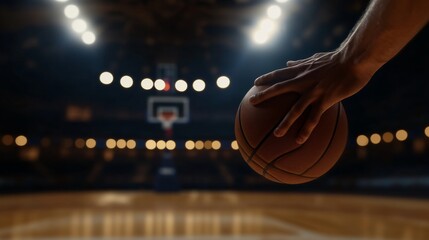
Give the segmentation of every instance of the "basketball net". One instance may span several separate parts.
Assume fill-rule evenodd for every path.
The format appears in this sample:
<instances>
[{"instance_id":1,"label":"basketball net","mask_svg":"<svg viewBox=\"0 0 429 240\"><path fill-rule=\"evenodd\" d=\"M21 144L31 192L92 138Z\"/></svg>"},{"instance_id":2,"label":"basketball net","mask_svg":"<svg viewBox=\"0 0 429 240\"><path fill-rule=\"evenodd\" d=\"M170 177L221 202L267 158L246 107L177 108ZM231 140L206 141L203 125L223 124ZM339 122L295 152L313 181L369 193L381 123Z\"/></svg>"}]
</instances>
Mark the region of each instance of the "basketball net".
<instances>
[{"instance_id":1,"label":"basketball net","mask_svg":"<svg viewBox=\"0 0 429 240\"><path fill-rule=\"evenodd\" d=\"M177 117L176 113L173 111L163 111L157 115L158 118L161 123L166 135L166 137L171 138L173 133L172 129L174 121L175 122L177 118Z\"/></svg>"}]
</instances>

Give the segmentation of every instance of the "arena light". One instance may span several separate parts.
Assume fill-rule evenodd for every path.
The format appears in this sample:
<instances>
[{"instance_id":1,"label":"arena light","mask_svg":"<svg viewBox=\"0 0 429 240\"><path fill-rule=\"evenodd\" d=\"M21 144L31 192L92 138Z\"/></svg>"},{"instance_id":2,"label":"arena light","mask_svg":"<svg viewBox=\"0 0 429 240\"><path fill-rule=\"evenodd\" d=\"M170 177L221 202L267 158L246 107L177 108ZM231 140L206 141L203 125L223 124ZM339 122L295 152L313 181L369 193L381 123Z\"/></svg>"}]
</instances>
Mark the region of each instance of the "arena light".
<instances>
[{"instance_id":1,"label":"arena light","mask_svg":"<svg viewBox=\"0 0 429 240\"><path fill-rule=\"evenodd\" d=\"M408 135L407 131L406 131L402 129L400 130L398 130L395 135L397 139L397 140L401 141L405 141L407 139Z\"/></svg>"},{"instance_id":2,"label":"arena light","mask_svg":"<svg viewBox=\"0 0 429 240\"><path fill-rule=\"evenodd\" d=\"M83 32L81 39L82 37L82 40L85 44L90 45L94 43L96 39L95 34L93 32L89 31L88 31L84 33Z\"/></svg>"},{"instance_id":3,"label":"arena light","mask_svg":"<svg viewBox=\"0 0 429 240\"><path fill-rule=\"evenodd\" d=\"M177 80L175 83L175 89L180 92L185 92L187 90L188 86L187 82L183 80Z\"/></svg>"},{"instance_id":4,"label":"arena light","mask_svg":"<svg viewBox=\"0 0 429 240\"><path fill-rule=\"evenodd\" d=\"M427 126L424 131L425 134L428 138L429 136L429 126Z\"/></svg>"},{"instance_id":5,"label":"arena light","mask_svg":"<svg viewBox=\"0 0 429 240\"><path fill-rule=\"evenodd\" d=\"M204 147L204 142L200 140L199 140L195 142L195 149L200 150L202 150Z\"/></svg>"},{"instance_id":6,"label":"arena light","mask_svg":"<svg viewBox=\"0 0 429 240\"><path fill-rule=\"evenodd\" d=\"M277 30L277 23L274 21L270 19L265 18L261 20L260 21L258 24L258 30L259 30L269 35L273 33Z\"/></svg>"},{"instance_id":7,"label":"arena light","mask_svg":"<svg viewBox=\"0 0 429 240\"><path fill-rule=\"evenodd\" d=\"M387 143L391 143L394 139L394 135L390 132L385 132L382 136L383 141Z\"/></svg>"},{"instance_id":8,"label":"arena light","mask_svg":"<svg viewBox=\"0 0 429 240\"><path fill-rule=\"evenodd\" d=\"M379 144L381 141L381 136L379 134L375 133L371 135L370 138L371 143L375 144Z\"/></svg>"},{"instance_id":9,"label":"arena light","mask_svg":"<svg viewBox=\"0 0 429 240\"><path fill-rule=\"evenodd\" d=\"M160 150L164 150L166 147L166 142L163 140L158 140L156 143L156 148Z\"/></svg>"},{"instance_id":10,"label":"arena light","mask_svg":"<svg viewBox=\"0 0 429 240\"><path fill-rule=\"evenodd\" d=\"M141 85L142 89L147 90L148 90L152 89L154 85L153 81L149 78L145 78L141 81Z\"/></svg>"},{"instance_id":11,"label":"arena light","mask_svg":"<svg viewBox=\"0 0 429 240\"><path fill-rule=\"evenodd\" d=\"M87 30L87 24L85 20L81 19L77 19L72 22L72 28L74 31L78 33L82 33Z\"/></svg>"},{"instance_id":12,"label":"arena light","mask_svg":"<svg viewBox=\"0 0 429 240\"><path fill-rule=\"evenodd\" d=\"M75 5L71 5L73 4L66 6L64 10L64 13L67 18L72 19L73 19L79 16L80 11L78 7Z\"/></svg>"},{"instance_id":13,"label":"arena light","mask_svg":"<svg viewBox=\"0 0 429 240\"><path fill-rule=\"evenodd\" d=\"M110 149L112 149L116 147L116 141L113 139L110 139L106 140L106 147Z\"/></svg>"},{"instance_id":14,"label":"arena light","mask_svg":"<svg viewBox=\"0 0 429 240\"><path fill-rule=\"evenodd\" d=\"M220 76L217 80L216 83L219 88L223 89L227 88L230 84L230 79L228 77L224 76Z\"/></svg>"},{"instance_id":15,"label":"arena light","mask_svg":"<svg viewBox=\"0 0 429 240\"><path fill-rule=\"evenodd\" d=\"M169 150L174 150L176 148L176 144L175 141L171 140L168 140L166 143L166 148Z\"/></svg>"},{"instance_id":16,"label":"arena light","mask_svg":"<svg viewBox=\"0 0 429 240\"><path fill-rule=\"evenodd\" d=\"M363 147L368 145L369 141L368 137L364 135L359 135L356 140L356 142L359 146Z\"/></svg>"},{"instance_id":17,"label":"arena light","mask_svg":"<svg viewBox=\"0 0 429 240\"><path fill-rule=\"evenodd\" d=\"M221 148L221 144L220 141L216 140L212 142L212 148L215 150L219 150Z\"/></svg>"},{"instance_id":18,"label":"arena light","mask_svg":"<svg viewBox=\"0 0 429 240\"><path fill-rule=\"evenodd\" d=\"M235 140L231 142L231 148L234 150L238 150L239 149L238 142Z\"/></svg>"},{"instance_id":19,"label":"arena light","mask_svg":"<svg viewBox=\"0 0 429 240\"><path fill-rule=\"evenodd\" d=\"M91 149L96 147L96 140L92 138L90 138L86 140L86 144L85 142L87 148Z\"/></svg>"},{"instance_id":20,"label":"arena light","mask_svg":"<svg viewBox=\"0 0 429 240\"><path fill-rule=\"evenodd\" d=\"M208 140L207 139L204 143L204 148L208 150L210 150L212 147L212 141Z\"/></svg>"},{"instance_id":21,"label":"arena light","mask_svg":"<svg viewBox=\"0 0 429 240\"><path fill-rule=\"evenodd\" d=\"M280 17L282 14L282 9L277 5L272 5L267 8L267 16L271 19L276 19L280 18Z\"/></svg>"},{"instance_id":22,"label":"arena light","mask_svg":"<svg viewBox=\"0 0 429 240\"><path fill-rule=\"evenodd\" d=\"M195 148L195 144L194 141L190 140L189 140L185 142L185 148L188 150L193 150Z\"/></svg>"},{"instance_id":23,"label":"arena light","mask_svg":"<svg viewBox=\"0 0 429 240\"><path fill-rule=\"evenodd\" d=\"M202 79L198 79L194 81L192 85L194 90L198 92L200 92L204 90L206 85L205 83Z\"/></svg>"},{"instance_id":24,"label":"arena light","mask_svg":"<svg viewBox=\"0 0 429 240\"><path fill-rule=\"evenodd\" d=\"M117 148L122 149L124 149L126 146L126 141L124 139L120 139L118 140L117 140L116 144Z\"/></svg>"},{"instance_id":25,"label":"arena light","mask_svg":"<svg viewBox=\"0 0 429 240\"><path fill-rule=\"evenodd\" d=\"M155 79L154 85L156 90L161 91L165 89L166 85L165 81L161 79L157 79L156 81Z\"/></svg>"},{"instance_id":26,"label":"arena light","mask_svg":"<svg viewBox=\"0 0 429 240\"><path fill-rule=\"evenodd\" d=\"M136 147L136 141L132 139L129 139L126 143L127 148L130 149L135 149Z\"/></svg>"},{"instance_id":27,"label":"arena light","mask_svg":"<svg viewBox=\"0 0 429 240\"><path fill-rule=\"evenodd\" d=\"M21 135L17 137L16 136L15 143L18 146L25 146L27 144L28 140L26 136L22 135Z\"/></svg>"},{"instance_id":28,"label":"arena light","mask_svg":"<svg viewBox=\"0 0 429 240\"><path fill-rule=\"evenodd\" d=\"M150 139L146 141L145 146L148 150L154 150L156 147L156 142L154 140Z\"/></svg>"},{"instance_id":29,"label":"arena light","mask_svg":"<svg viewBox=\"0 0 429 240\"><path fill-rule=\"evenodd\" d=\"M114 78L112 74L109 72L104 72L100 74L99 78L100 82L106 85L110 84L112 83Z\"/></svg>"},{"instance_id":30,"label":"arena light","mask_svg":"<svg viewBox=\"0 0 429 240\"><path fill-rule=\"evenodd\" d=\"M133 84L133 79L129 76L126 75L124 76L120 79L120 83L122 87L126 88L130 88Z\"/></svg>"},{"instance_id":31,"label":"arena light","mask_svg":"<svg viewBox=\"0 0 429 240\"><path fill-rule=\"evenodd\" d=\"M267 35L264 31L258 30L257 30L253 32L252 36L252 40L257 44L263 44L267 42L269 38L268 33Z\"/></svg>"},{"instance_id":32,"label":"arena light","mask_svg":"<svg viewBox=\"0 0 429 240\"><path fill-rule=\"evenodd\" d=\"M255 27L255 28L251 33L251 37L254 42L255 43L260 45L263 44L267 43L267 42L272 36L277 29L278 27L276 22L269 18L264 18L259 21Z\"/></svg>"},{"instance_id":33,"label":"arena light","mask_svg":"<svg viewBox=\"0 0 429 240\"><path fill-rule=\"evenodd\" d=\"M14 139L12 135L4 135L2 138L2 143L6 146L10 146L14 143Z\"/></svg>"}]
</instances>

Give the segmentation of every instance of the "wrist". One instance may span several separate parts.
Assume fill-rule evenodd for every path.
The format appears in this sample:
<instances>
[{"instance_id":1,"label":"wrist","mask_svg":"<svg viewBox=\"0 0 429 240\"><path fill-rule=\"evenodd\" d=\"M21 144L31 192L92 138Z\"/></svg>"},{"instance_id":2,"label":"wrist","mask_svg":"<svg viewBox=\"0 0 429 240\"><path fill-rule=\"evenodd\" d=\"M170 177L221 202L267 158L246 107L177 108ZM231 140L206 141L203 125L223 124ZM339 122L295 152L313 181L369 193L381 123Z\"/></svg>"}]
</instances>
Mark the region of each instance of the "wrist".
<instances>
[{"instance_id":1,"label":"wrist","mask_svg":"<svg viewBox=\"0 0 429 240\"><path fill-rule=\"evenodd\" d=\"M362 79L364 81L368 81L386 62L381 61L375 57L371 56L369 49L364 49L360 50L359 48L351 46L350 42L347 44L343 44L340 48L336 50L336 56L339 62L344 65L348 68L356 75L358 79Z\"/></svg>"}]
</instances>

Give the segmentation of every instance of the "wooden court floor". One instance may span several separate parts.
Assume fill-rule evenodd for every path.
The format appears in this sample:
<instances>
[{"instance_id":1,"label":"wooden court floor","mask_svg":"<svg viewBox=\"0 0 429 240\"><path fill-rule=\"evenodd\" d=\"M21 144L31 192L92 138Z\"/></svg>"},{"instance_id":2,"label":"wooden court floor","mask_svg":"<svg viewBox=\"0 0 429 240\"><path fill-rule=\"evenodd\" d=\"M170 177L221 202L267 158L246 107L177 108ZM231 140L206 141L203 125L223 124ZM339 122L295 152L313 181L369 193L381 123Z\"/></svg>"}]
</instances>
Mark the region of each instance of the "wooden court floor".
<instances>
[{"instance_id":1,"label":"wooden court floor","mask_svg":"<svg viewBox=\"0 0 429 240\"><path fill-rule=\"evenodd\" d=\"M53 193L6 195L0 196L0 239L173 239L199 239L286 240L290 239L299 240L337 239L351 240L366 239L378 239L429 240L429 200L416 200L400 198L368 197L362 196L310 194L239 192L183 192L167 194L148 192L75 192L73 193Z\"/></svg>"}]
</instances>

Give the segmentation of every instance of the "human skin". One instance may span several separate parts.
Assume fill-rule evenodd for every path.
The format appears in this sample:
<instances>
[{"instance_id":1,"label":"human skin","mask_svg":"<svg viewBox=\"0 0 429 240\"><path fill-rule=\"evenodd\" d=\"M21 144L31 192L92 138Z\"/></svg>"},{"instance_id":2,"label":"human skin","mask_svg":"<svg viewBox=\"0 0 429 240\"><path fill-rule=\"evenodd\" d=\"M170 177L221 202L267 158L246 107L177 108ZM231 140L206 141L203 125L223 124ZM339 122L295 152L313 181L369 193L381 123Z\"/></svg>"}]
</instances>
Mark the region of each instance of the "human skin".
<instances>
[{"instance_id":1,"label":"human skin","mask_svg":"<svg viewBox=\"0 0 429 240\"><path fill-rule=\"evenodd\" d=\"M275 136L280 137L284 136L293 123L308 109L309 113L295 140L299 144L303 144L308 138L318 123L323 113L332 106L340 101L357 93L368 83L376 71L396 55L429 21L429 0L372 0L361 19L338 49L330 52L317 53L308 58L294 61L288 61L286 68L278 69L258 77L255 81L255 86L270 86L250 97L250 103L256 105L278 95L290 92L296 92L300 94L300 98L285 116L274 132Z\"/></svg>"}]
</instances>

